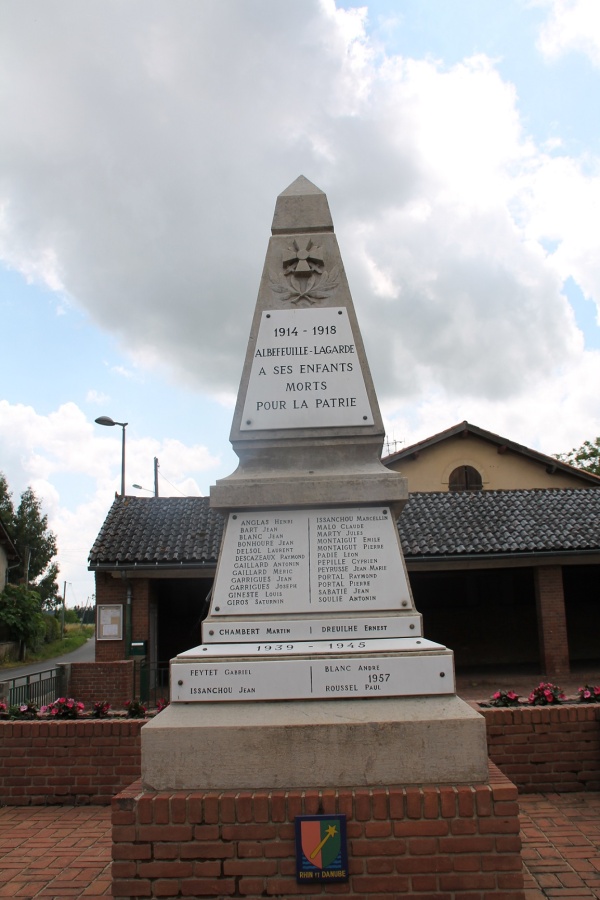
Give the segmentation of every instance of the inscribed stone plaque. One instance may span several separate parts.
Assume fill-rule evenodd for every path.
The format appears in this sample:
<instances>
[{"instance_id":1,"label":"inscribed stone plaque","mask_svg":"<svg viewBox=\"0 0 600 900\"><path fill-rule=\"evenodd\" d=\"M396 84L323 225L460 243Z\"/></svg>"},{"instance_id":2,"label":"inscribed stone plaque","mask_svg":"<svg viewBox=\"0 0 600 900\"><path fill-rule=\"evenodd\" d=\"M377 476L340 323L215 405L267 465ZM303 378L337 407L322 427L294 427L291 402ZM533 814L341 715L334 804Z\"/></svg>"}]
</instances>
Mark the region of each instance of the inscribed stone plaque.
<instances>
[{"instance_id":1,"label":"inscribed stone plaque","mask_svg":"<svg viewBox=\"0 0 600 900\"><path fill-rule=\"evenodd\" d=\"M193 659L197 661L202 657L211 658L270 657L279 657L304 655L315 656L331 654L333 652L342 652L350 654L379 653L414 653L420 651L443 650L444 646L421 637L394 639L350 640L338 639L303 641L270 641L263 643L256 642L206 645L202 644L179 654L178 659Z\"/></svg>"},{"instance_id":2,"label":"inscribed stone plaque","mask_svg":"<svg viewBox=\"0 0 600 900\"><path fill-rule=\"evenodd\" d=\"M215 584L211 615L359 612L396 609L412 609L411 594L402 560L396 526L388 508L374 507L357 507L283 511L240 512L229 514Z\"/></svg>"},{"instance_id":3,"label":"inscribed stone plaque","mask_svg":"<svg viewBox=\"0 0 600 900\"><path fill-rule=\"evenodd\" d=\"M262 620L258 617L232 621L218 621L216 616L202 625L202 639L204 644L217 644L226 642L271 641L277 640L308 641L322 639L364 638L369 639L387 637L395 638L422 635L421 615L415 614L403 614L399 615L361 617L341 616L333 618L325 615L303 619L268 619Z\"/></svg>"},{"instance_id":4,"label":"inscribed stone plaque","mask_svg":"<svg viewBox=\"0 0 600 900\"><path fill-rule=\"evenodd\" d=\"M413 696L432 694L453 694L455 689L451 651L445 651L386 656L350 658L346 656L304 659L234 660L226 662L206 662L192 659L188 663L178 662L172 664L172 700L177 701L216 701L263 700Z\"/></svg>"},{"instance_id":5,"label":"inscribed stone plaque","mask_svg":"<svg viewBox=\"0 0 600 900\"><path fill-rule=\"evenodd\" d=\"M346 309L341 307L271 310L262 314L240 427L241 431L342 426L373 425L373 418L354 338Z\"/></svg>"}]
</instances>

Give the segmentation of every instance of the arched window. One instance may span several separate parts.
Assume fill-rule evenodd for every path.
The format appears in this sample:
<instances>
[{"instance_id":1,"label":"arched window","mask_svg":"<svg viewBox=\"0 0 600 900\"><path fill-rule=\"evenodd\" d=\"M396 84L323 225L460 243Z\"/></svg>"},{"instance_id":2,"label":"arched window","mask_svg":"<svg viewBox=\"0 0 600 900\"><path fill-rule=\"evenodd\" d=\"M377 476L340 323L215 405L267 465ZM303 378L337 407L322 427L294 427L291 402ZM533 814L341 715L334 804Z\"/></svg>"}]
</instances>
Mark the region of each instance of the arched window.
<instances>
[{"instance_id":1,"label":"arched window","mask_svg":"<svg viewBox=\"0 0 600 900\"><path fill-rule=\"evenodd\" d=\"M482 490L483 487L481 474L472 466L464 465L456 468L452 471L449 477L449 491L469 491Z\"/></svg>"}]
</instances>

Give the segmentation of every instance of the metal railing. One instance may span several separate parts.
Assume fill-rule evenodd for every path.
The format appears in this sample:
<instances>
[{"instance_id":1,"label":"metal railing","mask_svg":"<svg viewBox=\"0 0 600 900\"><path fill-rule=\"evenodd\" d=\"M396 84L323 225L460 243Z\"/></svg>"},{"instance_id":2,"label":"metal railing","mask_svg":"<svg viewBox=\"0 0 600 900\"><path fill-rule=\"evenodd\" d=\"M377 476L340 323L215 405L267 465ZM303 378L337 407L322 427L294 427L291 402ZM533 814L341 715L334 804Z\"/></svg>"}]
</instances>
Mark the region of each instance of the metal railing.
<instances>
[{"instance_id":1,"label":"metal railing","mask_svg":"<svg viewBox=\"0 0 600 900\"><path fill-rule=\"evenodd\" d=\"M7 680L6 700L9 705L19 705L32 702L39 706L51 703L57 698L60 689L59 669L53 668L48 670Z\"/></svg>"},{"instance_id":2,"label":"metal railing","mask_svg":"<svg viewBox=\"0 0 600 900\"><path fill-rule=\"evenodd\" d=\"M37 673L0 681L0 698L3 696L8 705L21 705L31 701L38 707L52 703L61 693L68 689L65 683L66 674L63 670L70 667L61 666ZM155 707L160 699L170 699L170 669L168 661L151 663L144 659L134 660L134 695L131 699L137 699L151 707Z\"/></svg>"},{"instance_id":3,"label":"metal railing","mask_svg":"<svg viewBox=\"0 0 600 900\"><path fill-rule=\"evenodd\" d=\"M134 690L135 698L153 707L157 705L159 699L170 699L170 667L168 661L151 663L144 659L134 660Z\"/></svg>"}]
</instances>

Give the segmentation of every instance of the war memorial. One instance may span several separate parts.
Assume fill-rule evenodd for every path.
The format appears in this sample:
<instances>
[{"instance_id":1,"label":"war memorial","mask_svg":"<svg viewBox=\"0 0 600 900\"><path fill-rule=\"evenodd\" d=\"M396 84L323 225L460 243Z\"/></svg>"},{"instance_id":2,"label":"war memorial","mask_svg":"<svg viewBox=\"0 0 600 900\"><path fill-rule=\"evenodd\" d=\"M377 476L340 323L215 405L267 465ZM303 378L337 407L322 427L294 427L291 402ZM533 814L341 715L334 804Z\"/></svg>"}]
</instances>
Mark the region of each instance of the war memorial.
<instances>
[{"instance_id":1,"label":"war memorial","mask_svg":"<svg viewBox=\"0 0 600 900\"><path fill-rule=\"evenodd\" d=\"M515 900L522 897L515 788L495 770L490 778L484 718L455 694L453 651L427 639L410 590L396 524L409 495L405 477L382 466L383 425L325 194L302 176L278 196L230 436L239 467L211 488L210 505L224 515L226 526L208 615L202 626L202 642L171 661L171 705L142 729L142 781L115 799L115 859L123 862L115 877L114 896L216 897L317 896L330 892L365 898L397 896ZM127 841L119 823L127 823Z\"/></svg>"}]
</instances>

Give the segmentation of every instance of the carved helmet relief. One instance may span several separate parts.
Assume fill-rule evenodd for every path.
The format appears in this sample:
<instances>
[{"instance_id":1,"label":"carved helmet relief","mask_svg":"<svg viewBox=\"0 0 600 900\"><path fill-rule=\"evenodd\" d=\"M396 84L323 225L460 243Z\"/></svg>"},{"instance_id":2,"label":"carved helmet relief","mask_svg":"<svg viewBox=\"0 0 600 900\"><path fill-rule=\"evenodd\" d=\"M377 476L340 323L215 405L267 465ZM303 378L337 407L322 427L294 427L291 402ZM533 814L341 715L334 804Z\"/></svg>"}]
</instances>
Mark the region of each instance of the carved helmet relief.
<instances>
[{"instance_id":1,"label":"carved helmet relief","mask_svg":"<svg viewBox=\"0 0 600 900\"><path fill-rule=\"evenodd\" d=\"M315 246L310 238L300 243L295 238L292 246L288 248L282 263L283 272L274 276L272 272L269 279L272 291L283 304L287 302L295 306L304 303L314 305L332 296L339 284L339 269L335 267L329 272L325 269L320 247Z\"/></svg>"}]
</instances>

